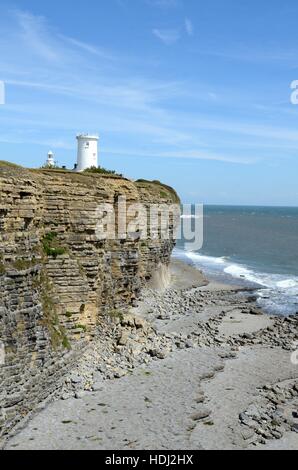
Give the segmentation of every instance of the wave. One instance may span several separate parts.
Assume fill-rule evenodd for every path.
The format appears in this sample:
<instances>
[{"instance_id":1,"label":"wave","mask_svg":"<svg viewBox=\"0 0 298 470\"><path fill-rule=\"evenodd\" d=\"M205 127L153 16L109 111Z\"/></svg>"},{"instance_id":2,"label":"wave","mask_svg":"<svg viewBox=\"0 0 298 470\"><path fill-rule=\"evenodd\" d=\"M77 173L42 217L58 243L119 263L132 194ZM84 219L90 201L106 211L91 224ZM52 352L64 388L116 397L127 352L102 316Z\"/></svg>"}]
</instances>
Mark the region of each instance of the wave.
<instances>
[{"instance_id":1,"label":"wave","mask_svg":"<svg viewBox=\"0 0 298 470\"><path fill-rule=\"evenodd\" d=\"M259 303L264 309L277 314L285 315L298 312L298 277L272 273L259 272L243 264L237 263L226 257L215 257L203 255L193 252L187 252L183 250L175 249L174 256L188 260L199 269L205 271L207 275L224 278L227 282L235 283L236 279L238 284L250 285L260 289L258 291L259 299Z\"/></svg>"},{"instance_id":2,"label":"wave","mask_svg":"<svg viewBox=\"0 0 298 470\"><path fill-rule=\"evenodd\" d=\"M185 256L194 261L205 263L216 264L222 265L225 264L227 258L223 257L212 257L200 255L193 252L184 252Z\"/></svg>"},{"instance_id":3,"label":"wave","mask_svg":"<svg viewBox=\"0 0 298 470\"><path fill-rule=\"evenodd\" d=\"M296 281L292 279L288 279L288 280L281 281L277 283L277 287L286 289L290 288L294 288L298 286L297 281Z\"/></svg>"},{"instance_id":4,"label":"wave","mask_svg":"<svg viewBox=\"0 0 298 470\"><path fill-rule=\"evenodd\" d=\"M204 216L192 215L181 215L181 217L179 218L184 219L202 219L203 217Z\"/></svg>"}]
</instances>

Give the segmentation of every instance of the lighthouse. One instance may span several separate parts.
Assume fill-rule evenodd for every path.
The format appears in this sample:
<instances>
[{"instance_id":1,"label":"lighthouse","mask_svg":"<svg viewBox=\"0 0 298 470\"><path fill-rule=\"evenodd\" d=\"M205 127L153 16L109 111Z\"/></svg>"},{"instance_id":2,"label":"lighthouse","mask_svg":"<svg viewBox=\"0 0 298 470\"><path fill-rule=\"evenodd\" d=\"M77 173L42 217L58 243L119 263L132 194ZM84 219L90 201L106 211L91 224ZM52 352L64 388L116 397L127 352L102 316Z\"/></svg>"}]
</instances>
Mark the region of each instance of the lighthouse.
<instances>
[{"instance_id":1,"label":"lighthouse","mask_svg":"<svg viewBox=\"0 0 298 470\"><path fill-rule=\"evenodd\" d=\"M47 157L46 166L49 168L53 168L55 166L54 155L52 151L49 151Z\"/></svg>"},{"instance_id":2,"label":"lighthouse","mask_svg":"<svg viewBox=\"0 0 298 470\"><path fill-rule=\"evenodd\" d=\"M81 172L91 167L98 167L98 147L99 135L80 134L76 136L78 143L77 163L76 170L77 172Z\"/></svg>"}]
</instances>

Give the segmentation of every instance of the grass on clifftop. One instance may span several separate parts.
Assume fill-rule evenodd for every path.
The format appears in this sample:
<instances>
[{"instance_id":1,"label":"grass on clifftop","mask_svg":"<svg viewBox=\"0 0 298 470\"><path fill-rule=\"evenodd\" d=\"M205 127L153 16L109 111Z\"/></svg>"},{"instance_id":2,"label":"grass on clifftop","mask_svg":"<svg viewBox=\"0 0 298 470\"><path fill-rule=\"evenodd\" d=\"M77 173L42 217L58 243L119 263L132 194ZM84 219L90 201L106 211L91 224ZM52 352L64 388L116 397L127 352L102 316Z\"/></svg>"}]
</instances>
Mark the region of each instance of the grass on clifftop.
<instances>
[{"instance_id":1,"label":"grass on clifftop","mask_svg":"<svg viewBox=\"0 0 298 470\"><path fill-rule=\"evenodd\" d=\"M122 174L117 174L116 171L112 170L109 170L99 166L100 167L96 167L94 166L89 168L87 168L83 173L103 174L111 175L115 175L120 177L124 177L123 176Z\"/></svg>"},{"instance_id":2,"label":"grass on clifftop","mask_svg":"<svg viewBox=\"0 0 298 470\"><path fill-rule=\"evenodd\" d=\"M97 176L115 179L123 179L128 180L122 174L118 174L113 170L109 170L102 168L92 167L81 172L78 172L70 169L53 167L52 168L45 167L37 169L31 169L30 171L38 173L45 173L49 175L53 174L60 175L65 175L73 181L80 182L85 177L97 177Z\"/></svg>"},{"instance_id":3,"label":"grass on clifftop","mask_svg":"<svg viewBox=\"0 0 298 470\"><path fill-rule=\"evenodd\" d=\"M6 167L21 168L21 166L13 163L1 160L0 161L0 167Z\"/></svg>"},{"instance_id":4,"label":"grass on clifftop","mask_svg":"<svg viewBox=\"0 0 298 470\"><path fill-rule=\"evenodd\" d=\"M99 167L93 166L88 168L81 172L79 172L75 170L71 170L67 168L56 165L52 166L45 165L38 169L43 170L57 172L64 172L78 174L95 174L108 175L112 175L122 177L124 176L121 174L116 173L116 171L107 169L103 167L97 166Z\"/></svg>"},{"instance_id":5,"label":"grass on clifftop","mask_svg":"<svg viewBox=\"0 0 298 470\"><path fill-rule=\"evenodd\" d=\"M13 163L0 160L0 168L15 170L22 171L27 170L33 173L45 173L50 174L65 175L73 181L79 182L86 177L94 177L99 176L114 179L122 179L128 181L133 181L126 178L121 174L118 174L116 171L107 169L102 167L91 167L82 172L76 172L72 170L64 168L56 167L49 168L45 167L37 169L27 169ZM176 204L180 204L180 198L173 188L157 180L150 181L144 179L140 179L134 182L134 183L138 188L147 189L153 194L155 194L157 199L169 200Z\"/></svg>"},{"instance_id":6,"label":"grass on clifftop","mask_svg":"<svg viewBox=\"0 0 298 470\"><path fill-rule=\"evenodd\" d=\"M143 179L138 179L135 183L137 186L146 188L147 187L151 189L155 189L155 192L160 198L165 199L169 198L173 201L172 202L176 204L180 204L180 199L178 195L175 190L171 187L165 184L164 184L158 180L155 180L151 181Z\"/></svg>"}]
</instances>

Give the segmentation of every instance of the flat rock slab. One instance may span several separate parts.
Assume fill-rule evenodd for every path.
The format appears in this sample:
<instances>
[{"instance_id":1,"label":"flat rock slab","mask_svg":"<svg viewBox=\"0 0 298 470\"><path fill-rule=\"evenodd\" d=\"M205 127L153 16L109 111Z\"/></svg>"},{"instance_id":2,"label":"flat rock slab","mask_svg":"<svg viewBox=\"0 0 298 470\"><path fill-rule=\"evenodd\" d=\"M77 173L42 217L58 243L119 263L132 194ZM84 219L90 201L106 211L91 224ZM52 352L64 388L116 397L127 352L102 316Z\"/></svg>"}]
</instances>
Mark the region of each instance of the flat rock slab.
<instances>
[{"instance_id":1,"label":"flat rock slab","mask_svg":"<svg viewBox=\"0 0 298 470\"><path fill-rule=\"evenodd\" d=\"M273 440L262 446L259 446L255 449L260 450L296 450L297 452L298 446L298 434L292 433L294 432L289 432L284 435L284 437L278 440Z\"/></svg>"},{"instance_id":2,"label":"flat rock slab","mask_svg":"<svg viewBox=\"0 0 298 470\"><path fill-rule=\"evenodd\" d=\"M250 334L266 328L273 324L273 320L269 316L265 315L256 316L254 315L243 313L235 308L235 311L230 313L223 319L221 324L219 327L219 333L227 337L240 335L246 333Z\"/></svg>"},{"instance_id":3,"label":"flat rock slab","mask_svg":"<svg viewBox=\"0 0 298 470\"><path fill-rule=\"evenodd\" d=\"M258 388L269 383L273 384L290 378L297 378L297 367L290 362L290 353L278 348L256 347L252 348L246 347L241 349L236 359L227 361L224 371L202 386L206 398L205 405L212 410L211 421L207 423L198 423L192 432L190 440L193 449L199 444L206 450L237 449L246 448L248 444L246 432L250 429L241 425L239 419L240 413L246 410L248 406L262 400ZM298 449L298 434L291 433L291 439L296 441L296 449ZM286 449L289 442L285 439L283 444L271 444L272 448L284 445Z\"/></svg>"},{"instance_id":4,"label":"flat rock slab","mask_svg":"<svg viewBox=\"0 0 298 470\"><path fill-rule=\"evenodd\" d=\"M132 375L116 380L104 382L102 390L93 393L89 393L78 400L72 399L54 402L31 420L25 428L8 442L6 449L11 450L26 449L76 449L80 450L95 449L118 450L157 449L191 449L193 444L189 441L190 433L189 428L193 423L191 416L202 409L202 405L196 403L196 398L200 390L201 376L214 374L214 368L222 364L216 349L197 349L177 352L165 360L153 362L150 366L138 370ZM197 449L202 448L197 441Z\"/></svg>"},{"instance_id":5,"label":"flat rock slab","mask_svg":"<svg viewBox=\"0 0 298 470\"><path fill-rule=\"evenodd\" d=\"M186 264L180 260L172 259L170 266L171 278L171 287L175 289L188 289L192 287L199 287L208 285L209 283L205 276L197 269L190 265Z\"/></svg>"}]
</instances>

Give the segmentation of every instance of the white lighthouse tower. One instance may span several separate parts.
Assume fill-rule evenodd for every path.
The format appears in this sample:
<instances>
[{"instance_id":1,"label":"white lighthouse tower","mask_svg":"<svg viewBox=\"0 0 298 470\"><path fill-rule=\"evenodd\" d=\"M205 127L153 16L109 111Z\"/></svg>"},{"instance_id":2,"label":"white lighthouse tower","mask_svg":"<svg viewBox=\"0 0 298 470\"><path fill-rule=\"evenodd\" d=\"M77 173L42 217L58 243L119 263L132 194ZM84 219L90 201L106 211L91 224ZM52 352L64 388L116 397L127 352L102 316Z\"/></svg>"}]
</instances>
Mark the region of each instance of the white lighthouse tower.
<instances>
[{"instance_id":1,"label":"white lighthouse tower","mask_svg":"<svg viewBox=\"0 0 298 470\"><path fill-rule=\"evenodd\" d=\"M55 166L54 155L52 151L49 151L47 156L47 160L46 165L47 167L51 168Z\"/></svg>"},{"instance_id":2,"label":"white lighthouse tower","mask_svg":"<svg viewBox=\"0 0 298 470\"><path fill-rule=\"evenodd\" d=\"M78 146L77 163L76 171L81 172L91 167L98 167L98 146L99 136L97 135L79 134L81 135L77 135Z\"/></svg>"}]
</instances>

